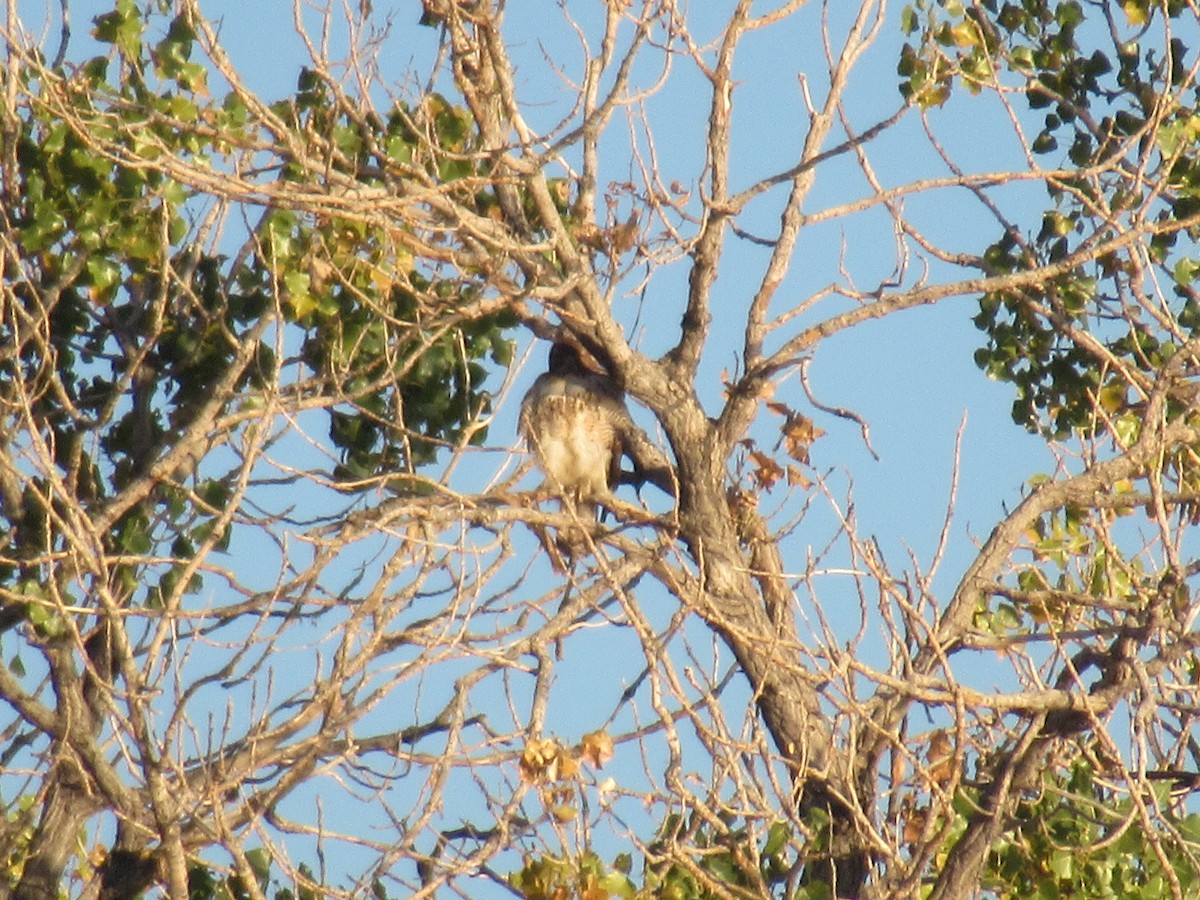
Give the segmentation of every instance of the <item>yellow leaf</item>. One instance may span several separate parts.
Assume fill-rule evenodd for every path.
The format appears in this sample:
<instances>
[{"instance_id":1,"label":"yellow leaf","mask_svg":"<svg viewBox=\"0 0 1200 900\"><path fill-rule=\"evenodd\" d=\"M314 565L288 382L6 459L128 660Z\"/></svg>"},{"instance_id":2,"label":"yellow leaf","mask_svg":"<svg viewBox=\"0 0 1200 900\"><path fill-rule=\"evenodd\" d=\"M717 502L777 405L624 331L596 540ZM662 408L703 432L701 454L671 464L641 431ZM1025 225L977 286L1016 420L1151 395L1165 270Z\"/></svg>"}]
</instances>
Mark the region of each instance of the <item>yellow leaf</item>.
<instances>
[{"instance_id":1,"label":"yellow leaf","mask_svg":"<svg viewBox=\"0 0 1200 900\"><path fill-rule=\"evenodd\" d=\"M978 31L973 22L964 20L956 25L951 30L951 36L956 46L961 47L968 47L973 46L979 43L979 36Z\"/></svg>"},{"instance_id":2,"label":"yellow leaf","mask_svg":"<svg viewBox=\"0 0 1200 900\"><path fill-rule=\"evenodd\" d=\"M522 780L529 784L534 784L548 780L552 780L556 777L560 747L555 739L550 738L532 739L524 749L519 765Z\"/></svg>"},{"instance_id":3,"label":"yellow leaf","mask_svg":"<svg viewBox=\"0 0 1200 900\"><path fill-rule=\"evenodd\" d=\"M1137 26L1144 25L1149 21L1150 15L1149 4L1142 0L1125 0L1122 4L1122 8L1126 15L1130 25Z\"/></svg>"},{"instance_id":4,"label":"yellow leaf","mask_svg":"<svg viewBox=\"0 0 1200 900\"><path fill-rule=\"evenodd\" d=\"M394 276L389 269L379 266L373 266L370 271L370 279L374 287L381 292L385 292L391 289L395 282Z\"/></svg>"},{"instance_id":5,"label":"yellow leaf","mask_svg":"<svg viewBox=\"0 0 1200 900\"><path fill-rule=\"evenodd\" d=\"M574 806L567 804L559 804L551 807L550 812L556 821L563 823L573 821L577 815L577 811Z\"/></svg>"},{"instance_id":6,"label":"yellow leaf","mask_svg":"<svg viewBox=\"0 0 1200 900\"><path fill-rule=\"evenodd\" d=\"M1113 381L1100 390L1098 398L1100 406L1109 414L1114 414L1125 408L1127 401L1127 392L1126 385L1119 381Z\"/></svg>"}]
</instances>

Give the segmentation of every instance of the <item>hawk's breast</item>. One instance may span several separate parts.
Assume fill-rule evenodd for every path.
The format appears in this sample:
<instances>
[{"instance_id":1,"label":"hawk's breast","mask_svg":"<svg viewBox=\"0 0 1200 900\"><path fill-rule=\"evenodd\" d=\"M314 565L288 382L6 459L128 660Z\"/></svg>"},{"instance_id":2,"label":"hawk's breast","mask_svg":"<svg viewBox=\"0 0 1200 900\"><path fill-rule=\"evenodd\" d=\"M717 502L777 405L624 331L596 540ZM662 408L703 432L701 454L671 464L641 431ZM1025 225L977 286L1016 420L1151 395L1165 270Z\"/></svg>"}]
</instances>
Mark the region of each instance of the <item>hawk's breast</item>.
<instances>
[{"instance_id":1,"label":"hawk's breast","mask_svg":"<svg viewBox=\"0 0 1200 900\"><path fill-rule=\"evenodd\" d=\"M580 499L603 497L609 493L609 475L613 461L616 433L607 409L586 391L572 390L576 385L564 384L565 379L543 376L545 381L534 386L522 407L521 431L549 477L565 490L573 492Z\"/></svg>"}]
</instances>

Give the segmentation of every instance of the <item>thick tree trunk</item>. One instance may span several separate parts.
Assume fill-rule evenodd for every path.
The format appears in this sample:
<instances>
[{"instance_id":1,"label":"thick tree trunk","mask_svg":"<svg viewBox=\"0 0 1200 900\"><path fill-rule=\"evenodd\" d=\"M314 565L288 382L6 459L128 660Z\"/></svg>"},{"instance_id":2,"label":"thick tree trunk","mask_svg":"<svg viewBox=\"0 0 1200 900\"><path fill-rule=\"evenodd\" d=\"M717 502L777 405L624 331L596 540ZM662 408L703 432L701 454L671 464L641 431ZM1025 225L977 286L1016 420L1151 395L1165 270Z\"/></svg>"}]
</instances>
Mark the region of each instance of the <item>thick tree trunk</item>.
<instances>
[{"instance_id":1,"label":"thick tree trunk","mask_svg":"<svg viewBox=\"0 0 1200 900\"><path fill-rule=\"evenodd\" d=\"M66 748L60 748L57 764L49 775L40 820L29 847L21 879L11 895L14 900L45 900L59 896L63 873L68 861L77 849L78 835L88 818L100 808L84 787L86 777Z\"/></svg>"},{"instance_id":2,"label":"thick tree trunk","mask_svg":"<svg viewBox=\"0 0 1200 900\"><path fill-rule=\"evenodd\" d=\"M97 708L86 698L95 691L94 678L110 678L108 656L101 651L99 642L89 641L88 653L94 658L84 677L79 676L73 647L65 641L46 647L55 699L54 739L48 755L53 761L44 781L40 819L29 846L21 879L11 895L16 900L44 900L58 896L66 864L77 850L80 830L91 816L104 807L91 772L74 748L82 746L78 741L93 741L98 729Z\"/></svg>"},{"instance_id":3,"label":"thick tree trunk","mask_svg":"<svg viewBox=\"0 0 1200 900\"><path fill-rule=\"evenodd\" d=\"M847 802L869 803L873 794L870 779L857 776L847 761L835 753L832 721L822 708L817 679L800 664L790 593L781 597L783 568L774 543L763 540L756 513L731 502L726 487L725 459L707 419L691 421L681 431L690 438L674 441L680 476L680 532L699 568L704 589L697 611L722 638L752 685L757 708L775 744L791 768L799 814L803 819L819 809L829 820L829 854L809 865L807 880L828 885L834 897L857 898L869 873L870 856L858 834L857 822L866 810L851 810Z\"/></svg>"}]
</instances>

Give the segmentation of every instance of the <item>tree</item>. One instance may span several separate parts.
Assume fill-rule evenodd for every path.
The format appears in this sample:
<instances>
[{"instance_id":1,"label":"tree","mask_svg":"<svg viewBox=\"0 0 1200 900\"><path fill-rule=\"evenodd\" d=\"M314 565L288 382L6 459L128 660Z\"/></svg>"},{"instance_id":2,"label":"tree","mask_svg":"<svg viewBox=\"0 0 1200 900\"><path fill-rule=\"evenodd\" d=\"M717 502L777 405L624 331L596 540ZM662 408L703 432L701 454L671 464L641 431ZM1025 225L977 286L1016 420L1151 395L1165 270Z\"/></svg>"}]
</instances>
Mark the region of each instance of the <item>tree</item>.
<instances>
[{"instance_id":1,"label":"tree","mask_svg":"<svg viewBox=\"0 0 1200 900\"><path fill-rule=\"evenodd\" d=\"M1200 140L1193 2L918 0L890 16L885 4L734 3L701 12L671 1L564 5L538 47L504 3L427 0L391 11L295 9L295 32L309 57L289 98L265 100L225 48L241 13L213 22L200 2L117 2L93 20L94 56L64 27L53 50L34 41L14 2L6 12L3 129L3 548L0 559L6 889L15 897L82 896L403 896L479 892L480 877L525 897L618 896L1184 896L1197 875L1200 820L1185 805L1200 776L1196 742L1197 337ZM946 553L962 532L950 513L933 554L904 557L859 527L849 486L822 455L827 431L866 420L813 386L828 349L874 322L978 299L978 367L1014 387L1013 420L1044 439L1054 459L968 554ZM554 505L513 449L519 345L529 337L574 340L625 390L640 424L619 500L599 524ZM773 134L747 131L764 96ZM420 75L387 74L404 46ZM989 139L960 154L964 125ZM555 538L583 539L564 560Z\"/></svg>"}]
</instances>

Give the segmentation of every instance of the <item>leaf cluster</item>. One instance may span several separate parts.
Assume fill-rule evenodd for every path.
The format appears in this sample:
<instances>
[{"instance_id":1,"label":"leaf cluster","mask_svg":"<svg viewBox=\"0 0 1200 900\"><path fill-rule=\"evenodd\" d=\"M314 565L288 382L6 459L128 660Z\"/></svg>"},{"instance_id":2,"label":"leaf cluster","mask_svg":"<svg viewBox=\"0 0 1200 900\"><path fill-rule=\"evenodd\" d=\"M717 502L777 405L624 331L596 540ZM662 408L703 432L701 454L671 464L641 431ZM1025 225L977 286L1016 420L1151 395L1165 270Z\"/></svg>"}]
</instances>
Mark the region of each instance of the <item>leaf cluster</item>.
<instances>
[{"instance_id":1,"label":"leaf cluster","mask_svg":"<svg viewBox=\"0 0 1200 900\"><path fill-rule=\"evenodd\" d=\"M1035 230L1014 220L984 253L979 267L992 277L1039 269L1054 273L1032 288L988 291L974 322L987 337L975 360L989 376L1015 385L1014 421L1057 438L1079 431L1110 431L1121 410L1120 390L1142 390L1178 348L1195 335L1198 320L1192 256L1178 238L1196 239L1200 166L1197 98L1190 88L1187 59L1191 51L1171 26L1191 15L1184 2L1082 4L1074 0L986 0L977 4L919 2L907 8L903 22L912 39L904 50L904 93L927 106L946 102L955 82L973 89L988 86L1021 98L1017 112L1037 130L1029 150L1060 170L1045 181L1052 204ZM1177 301L1157 320L1139 311L1134 301L1146 288L1150 268L1158 268ZM1151 232L1146 258L1130 248L1123 236L1142 226ZM1105 393L1112 417L1096 417L1096 399ZM935 70L940 73L935 96L920 80Z\"/></svg>"}]
</instances>

